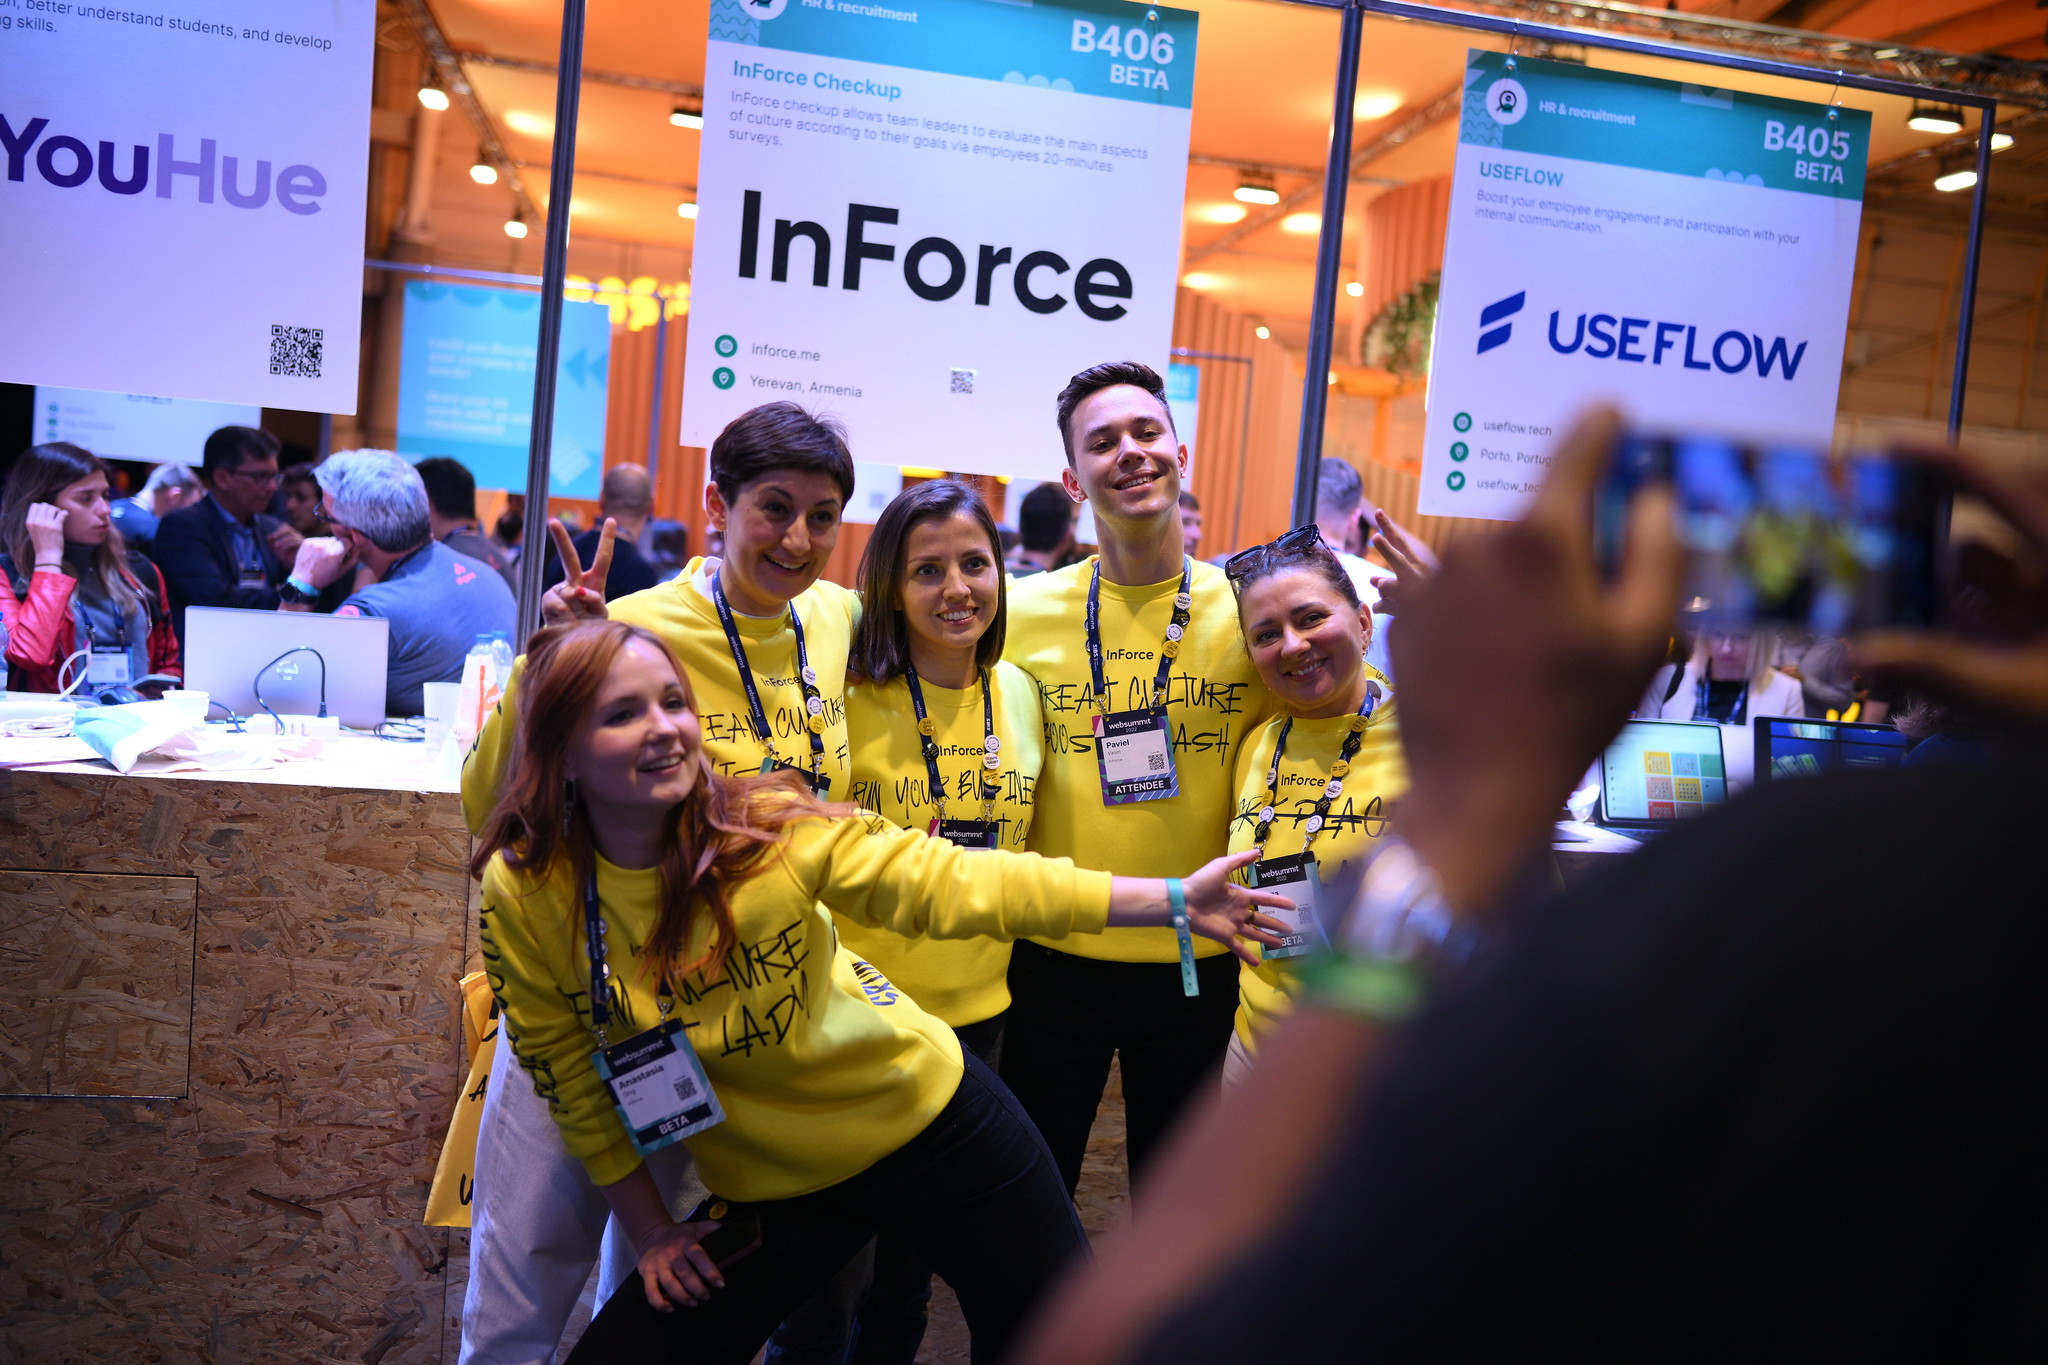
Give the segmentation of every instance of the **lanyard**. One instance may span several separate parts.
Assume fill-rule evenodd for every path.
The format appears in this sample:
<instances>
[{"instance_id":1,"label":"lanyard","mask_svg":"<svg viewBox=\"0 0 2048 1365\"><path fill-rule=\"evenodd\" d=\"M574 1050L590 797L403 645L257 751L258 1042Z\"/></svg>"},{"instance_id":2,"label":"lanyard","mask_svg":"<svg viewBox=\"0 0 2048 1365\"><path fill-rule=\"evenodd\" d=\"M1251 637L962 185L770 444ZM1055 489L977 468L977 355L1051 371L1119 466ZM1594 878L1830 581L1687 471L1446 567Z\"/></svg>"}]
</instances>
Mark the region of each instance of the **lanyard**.
<instances>
[{"instance_id":1,"label":"lanyard","mask_svg":"<svg viewBox=\"0 0 2048 1365\"><path fill-rule=\"evenodd\" d=\"M938 763L939 747L935 739L936 725L928 715L920 681L913 667L906 663L905 678L916 716L921 750L926 766L931 795L941 821L947 820L945 787ZM983 773L978 782L983 822L993 822L995 805L1001 789L995 775L1000 766L1001 742L994 728L991 683L986 669L979 674L984 716L984 738L981 762Z\"/></svg>"},{"instance_id":2,"label":"lanyard","mask_svg":"<svg viewBox=\"0 0 2048 1365\"><path fill-rule=\"evenodd\" d=\"M1154 709L1164 707L1173 660L1177 655L1190 618L1192 561L1184 555L1181 581L1173 602L1173 613L1161 647L1152 692L1151 705ZM1099 713L1107 715L1110 711L1099 622L1100 558L1093 567L1085 617L1086 645L1096 706Z\"/></svg>"},{"instance_id":3,"label":"lanyard","mask_svg":"<svg viewBox=\"0 0 2048 1365\"><path fill-rule=\"evenodd\" d=\"M713 598L750 710L751 725L772 761L777 759L773 736L740 635L717 573L713 573L710 580ZM811 772L815 775L822 773L824 757L825 704L816 686L816 674L808 663L804 633L799 615L792 602L789 607L789 619L795 642L800 687L803 695L811 754Z\"/></svg>"},{"instance_id":4,"label":"lanyard","mask_svg":"<svg viewBox=\"0 0 2048 1365\"><path fill-rule=\"evenodd\" d=\"M1710 711L1710 679L1703 674L1696 682L1695 710L1691 720L1697 722L1714 722ZM1746 682L1730 708L1727 724L1738 725L1746 723L1746 707L1750 684Z\"/></svg>"},{"instance_id":5,"label":"lanyard","mask_svg":"<svg viewBox=\"0 0 2048 1365\"><path fill-rule=\"evenodd\" d=\"M601 913L594 861L583 888L583 899L586 949L590 968L590 1018L600 1048L608 1047L608 1027L611 1016L609 987L612 975L607 959L606 924ZM661 1019L665 1022L671 1011L672 997L665 963L658 987Z\"/></svg>"},{"instance_id":6,"label":"lanyard","mask_svg":"<svg viewBox=\"0 0 2048 1365\"><path fill-rule=\"evenodd\" d=\"M1365 730L1380 698L1377 686L1368 679L1364 701L1352 721L1322 796L1305 822L1304 854L1308 851L1317 833L1324 827L1330 808L1342 792L1343 780L1362 743ZM1293 720L1291 715L1283 724L1277 739L1275 752L1268 772L1266 801L1258 813L1258 821L1253 841L1261 859L1271 830L1279 797L1278 786L1280 770Z\"/></svg>"}]
</instances>

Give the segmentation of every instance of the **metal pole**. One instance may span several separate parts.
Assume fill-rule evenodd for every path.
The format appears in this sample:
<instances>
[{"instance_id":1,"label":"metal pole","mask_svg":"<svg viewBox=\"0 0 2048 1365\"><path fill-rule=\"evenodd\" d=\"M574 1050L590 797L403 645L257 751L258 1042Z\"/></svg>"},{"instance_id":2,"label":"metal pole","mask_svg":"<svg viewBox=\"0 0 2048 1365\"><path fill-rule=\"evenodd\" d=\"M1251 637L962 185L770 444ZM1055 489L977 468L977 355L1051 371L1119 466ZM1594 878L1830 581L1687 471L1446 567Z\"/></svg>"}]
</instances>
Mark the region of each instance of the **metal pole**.
<instances>
[{"instance_id":1,"label":"metal pole","mask_svg":"<svg viewBox=\"0 0 2048 1365\"><path fill-rule=\"evenodd\" d=\"M1350 3L1343 12L1330 144L1325 170L1325 184L1291 518L1291 525L1302 525L1314 519L1329 386L1347 193L1352 149L1356 79L1364 15L1357 3Z\"/></svg>"},{"instance_id":2,"label":"metal pole","mask_svg":"<svg viewBox=\"0 0 2048 1365\"><path fill-rule=\"evenodd\" d=\"M538 625L542 575L548 549L547 516L552 434L566 269L585 21L585 0L564 0L542 277L525 511L519 563L518 627L515 633L522 643L525 633Z\"/></svg>"},{"instance_id":3,"label":"metal pole","mask_svg":"<svg viewBox=\"0 0 2048 1365\"><path fill-rule=\"evenodd\" d=\"M1969 357L1972 338L1978 269L1988 189L1995 107L1987 106L1981 110L1977 154L1977 178L1973 190L1968 242L1957 326L1957 338L1947 430L1950 441L1958 440L1963 420Z\"/></svg>"},{"instance_id":4,"label":"metal pole","mask_svg":"<svg viewBox=\"0 0 2048 1365\"><path fill-rule=\"evenodd\" d=\"M660 315L657 326L646 466L651 485L654 481L658 470L663 427L663 407L668 323L665 299L659 299Z\"/></svg>"}]
</instances>

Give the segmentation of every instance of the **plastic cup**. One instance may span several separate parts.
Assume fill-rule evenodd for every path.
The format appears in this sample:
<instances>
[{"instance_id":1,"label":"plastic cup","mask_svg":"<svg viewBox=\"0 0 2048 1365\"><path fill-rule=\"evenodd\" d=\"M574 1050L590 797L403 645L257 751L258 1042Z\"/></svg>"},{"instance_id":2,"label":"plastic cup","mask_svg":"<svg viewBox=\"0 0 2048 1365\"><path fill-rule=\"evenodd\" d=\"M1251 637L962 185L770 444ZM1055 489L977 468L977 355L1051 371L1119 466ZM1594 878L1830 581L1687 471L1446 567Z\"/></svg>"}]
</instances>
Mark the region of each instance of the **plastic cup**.
<instances>
[{"instance_id":1,"label":"plastic cup","mask_svg":"<svg viewBox=\"0 0 2048 1365\"><path fill-rule=\"evenodd\" d=\"M423 685L425 722L424 733L425 747L430 754L438 753L452 727L459 710L461 687L460 682L430 682Z\"/></svg>"},{"instance_id":2,"label":"plastic cup","mask_svg":"<svg viewBox=\"0 0 2048 1365\"><path fill-rule=\"evenodd\" d=\"M210 693L201 690L171 689L162 694L163 699L179 708L191 724L202 724L206 722L210 706Z\"/></svg>"}]
</instances>

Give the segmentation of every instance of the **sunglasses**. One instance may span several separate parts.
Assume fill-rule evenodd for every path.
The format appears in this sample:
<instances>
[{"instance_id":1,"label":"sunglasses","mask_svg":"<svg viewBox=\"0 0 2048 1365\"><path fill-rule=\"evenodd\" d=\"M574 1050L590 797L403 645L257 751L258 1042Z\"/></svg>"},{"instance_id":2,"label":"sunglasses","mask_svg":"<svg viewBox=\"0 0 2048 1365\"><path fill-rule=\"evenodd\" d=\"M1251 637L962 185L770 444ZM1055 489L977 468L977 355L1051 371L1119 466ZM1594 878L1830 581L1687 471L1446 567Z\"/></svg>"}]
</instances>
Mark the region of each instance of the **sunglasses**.
<instances>
[{"instance_id":1,"label":"sunglasses","mask_svg":"<svg viewBox=\"0 0 2048 1365\"><path fill-rule=\"evenodd\" d=\"M1248 578L1254 575L1272 556L1297 554L1325 544L1317 526L1312 523L1291 530L1271 541L1251 547L1228 558L1222 565L1227 578L1235 591Z\"/></svg>"}]
</instances>

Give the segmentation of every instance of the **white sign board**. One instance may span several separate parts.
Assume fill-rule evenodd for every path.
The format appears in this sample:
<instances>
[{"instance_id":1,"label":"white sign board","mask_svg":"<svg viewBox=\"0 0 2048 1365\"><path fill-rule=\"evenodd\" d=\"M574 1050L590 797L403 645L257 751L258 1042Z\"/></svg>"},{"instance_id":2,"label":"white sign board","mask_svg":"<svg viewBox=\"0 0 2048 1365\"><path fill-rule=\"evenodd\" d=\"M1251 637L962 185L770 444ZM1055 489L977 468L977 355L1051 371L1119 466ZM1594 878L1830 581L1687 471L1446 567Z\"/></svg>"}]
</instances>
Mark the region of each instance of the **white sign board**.
<instances>
[{"instance_id":1,"label":"white sign board","mask_svg":"<svg viewBox=\"0 0 2048 1365\"><path fill-rule=\"evenodd\" d=\"M34 398L33 439L37 442L71 442L107 459L160 463L173 462L199 467L206 438L224 425L261 426L261 409L254 406L38 386Z\"/></svg>"},{"instance_id":2,"label":"white sign board","mask_svg":"<svg viewBox=\"0 0 2048 1365\"><path fill-rule=\"evenodd\" d=\"M1474 51L1469 57L1431 369L1419 509L1424 514L1504 519L1516 516L1539 485L1562 427L1592 402L1607 400L1646 426L1827 445L1833 433L1869 140L1868 113L1524 58Z\"/></svg>"},{"instance_id":3,"label":"white sign board","mask_svg":"<svg viewBox=\"0 0 2048 1365\"><path fill-rule=\"evenodd\" d=\"M139 11L55 0L9 0L0 10L6 80L0 87L0 232L9 254L5 311L0 314L0 380L350 414L356 403L374 0L283 6L264 0L174 0Z\"/></svg>"},{"instance_id":4,"label":"white sign board","mask_svg":"<svg viewBox=\"0 0 2048 1365\"><path fill-rule=\"evenodd\" d=\"M974 0L924 0L912 9L832 0L712 0L681 442L706 447L732 418L761 403L787 399L843 419L858 459L980 473L1056 477L1065 460L1053 419L1056 394L1075 371L1112 359L1137 359L1166 372L1177 273L1195 53L1194 13L1106 0L1017 5Z\"/></svg>"}]
</instances>

